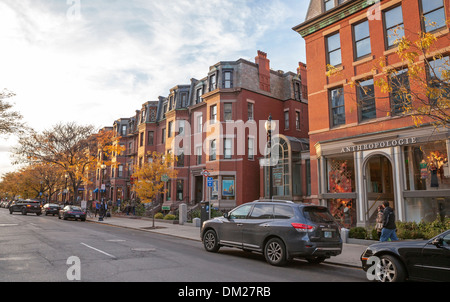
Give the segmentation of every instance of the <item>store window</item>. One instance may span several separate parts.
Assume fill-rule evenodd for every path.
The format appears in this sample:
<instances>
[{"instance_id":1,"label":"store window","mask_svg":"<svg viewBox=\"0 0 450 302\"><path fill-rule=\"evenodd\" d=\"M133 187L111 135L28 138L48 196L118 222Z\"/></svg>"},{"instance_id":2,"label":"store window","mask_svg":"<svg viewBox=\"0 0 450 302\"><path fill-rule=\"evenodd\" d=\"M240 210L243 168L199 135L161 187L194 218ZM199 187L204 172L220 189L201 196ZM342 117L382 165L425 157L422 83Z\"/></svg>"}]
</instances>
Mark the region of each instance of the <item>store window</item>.
<instances>
[{"instance_id":1,"label":"store window","mask_svg":"<svg viewBox=\"0 0 450 302\"><path fill-rule=\"evenodd\" d=\"M422 144L419 144L405 147L404 151L406 176L407 184L406 189L411 191L418 190L446 190L450 189L450 172L448 160L448 152L445 141L435 141Z\"/></svg>"},{"instance_id":2,"label":"store window","mask_svg":"<svg viewBox=\"0 0 450 302\"><path fill-rule=\"evenodd\" d=\"M450 197L445 196L433 198L429 197L405 198L405 211L406 221L425 222L432 222L445 217L450 217Z\"/></svg>"},{"instance_id":3,"label":"store window","mask_svg":"<svg viewBox=\"0 0 450 302\"><path fill-rule=\"evenodd\" d=\"M355 192L355 177L354 160L353 156L348 156L344 157L327 158L326 161L327 165L328 185L328 193L346 193Z\"/></svg>"},{"instance_id":4,"label":"store window","mask_svg":"<svg viewBox=\"0 0 450 302\"><path fill-rule=\"evenodd\" d=\"M234 200L235 198L235 177L233 176L223 176L222 179L222 199L225 200Z\"/></svg>"},{"instance_id":5,"label":"store window","mask_svg":"<svg viewBox=\"0 0 450 302\"><path fill-rule=\"evenodd\" d=\"M327 201L327 205L332 215L340 225L346 228L351 228L356 226L357 219L356 212L356 203L354 199L330 199Z\"/></svg>"}]
</instances>

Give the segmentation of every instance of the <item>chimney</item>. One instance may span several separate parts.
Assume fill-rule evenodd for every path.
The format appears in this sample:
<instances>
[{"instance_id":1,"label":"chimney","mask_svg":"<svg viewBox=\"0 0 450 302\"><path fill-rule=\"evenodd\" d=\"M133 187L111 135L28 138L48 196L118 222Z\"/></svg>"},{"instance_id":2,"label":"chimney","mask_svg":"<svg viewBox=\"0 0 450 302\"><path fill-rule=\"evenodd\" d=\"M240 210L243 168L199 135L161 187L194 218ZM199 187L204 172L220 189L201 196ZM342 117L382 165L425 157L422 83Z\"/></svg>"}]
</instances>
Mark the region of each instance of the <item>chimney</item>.
<instances>
[{"instance_id":1,"label":"chimney","mask_svg":"<svg viewBox=\"0 0 450 302\"><path fill-rule=\"evenodd\" d=\"M267 59L267 54L264 52L258 50L258 55L259 56L255 57L255 62L258 66L259 70L259 75L260 89L265 91L270 92L270 60Z\"/></svg>"},{"instance_id":2,"label":"chimney","mask_svg":"<svg viewBox=\"0 0 450 302\"><path fill-rule=\"evenodd\" d=\"M307 80L307 67L305 63L301 62L299 62L299 66L297 69L297 73L301 81L301 86L302 84L301 91L302 99L308 99Z\"/></svg>"}]
</instances>

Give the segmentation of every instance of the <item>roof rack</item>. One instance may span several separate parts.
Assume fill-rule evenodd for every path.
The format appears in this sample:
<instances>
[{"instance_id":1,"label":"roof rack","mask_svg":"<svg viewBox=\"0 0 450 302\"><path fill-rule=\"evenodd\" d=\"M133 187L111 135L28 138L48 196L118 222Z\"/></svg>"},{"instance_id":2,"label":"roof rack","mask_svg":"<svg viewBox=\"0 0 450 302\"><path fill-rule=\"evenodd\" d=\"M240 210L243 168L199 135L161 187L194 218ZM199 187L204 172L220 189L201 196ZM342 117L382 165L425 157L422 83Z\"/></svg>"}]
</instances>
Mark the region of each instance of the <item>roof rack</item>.
<instances>
[{"instance_id":1,"label":"roof rack","mask_svg":"<svg viewBox=\"0 0 450 302\"><path fill-rule=\"evenodd\" d=\"M269 199L261 199L256 201L261 202L279 202L290 203L294 203L293 201L287 200L270 199Z\"/></svg>"}]
</instances>

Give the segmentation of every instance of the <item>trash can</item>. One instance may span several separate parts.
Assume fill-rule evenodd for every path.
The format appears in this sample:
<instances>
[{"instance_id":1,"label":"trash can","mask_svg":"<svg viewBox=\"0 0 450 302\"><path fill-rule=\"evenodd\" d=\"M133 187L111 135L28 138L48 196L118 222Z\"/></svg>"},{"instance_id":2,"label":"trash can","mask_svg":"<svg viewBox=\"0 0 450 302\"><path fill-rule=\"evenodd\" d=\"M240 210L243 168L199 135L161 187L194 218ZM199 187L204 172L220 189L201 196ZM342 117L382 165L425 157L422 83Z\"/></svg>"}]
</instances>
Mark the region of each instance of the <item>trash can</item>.
<instances>
[{"instance_id":1,"label":"trash can","mask_svg":"<svg viewBox=\"0 0 450 302\"><path fill-rule=\"evenodd\" d=\"M200 201L201 209L201 216L200 214L201 221L201 225L203 225L203 222L209 220L210 215L209 213L210 209L210 205L209 201L202 201L201 203Z\"/></svg>"}]
</instances>

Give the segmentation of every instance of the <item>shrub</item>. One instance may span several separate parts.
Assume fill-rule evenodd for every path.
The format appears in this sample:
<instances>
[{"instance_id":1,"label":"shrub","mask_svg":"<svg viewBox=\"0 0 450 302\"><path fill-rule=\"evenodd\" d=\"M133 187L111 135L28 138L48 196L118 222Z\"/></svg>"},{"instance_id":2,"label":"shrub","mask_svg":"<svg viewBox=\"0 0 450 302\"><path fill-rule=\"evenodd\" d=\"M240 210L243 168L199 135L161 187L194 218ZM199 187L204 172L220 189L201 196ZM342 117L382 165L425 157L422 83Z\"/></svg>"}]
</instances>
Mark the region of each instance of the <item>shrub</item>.
<instances>
[{"instance_id":1,"label":"shrub","mask_svg":"<svg viewBox=\"0 0 450 302\"><path fill-rule=\"evenodd\" d=\"M154 216L155 219L163 219L164 217L165 216L161 213L156 213Z\"/></svg>"},{"instance_id":2,"label":"shrub","mask_svg":"<svg viewBox=\"0 0 450 302\"><path fill-rule=\"evenodd\" d=\"M175 220L176 218L176 216L172 214L166 214L168 215L164 216L164 220Z\"/></svg>"},{"instance_id":3,"label":"shrub","mask_svg":"<svg viewBox=\"0 0 450 302\"><path fill-rule=\"evenodd\" d=\"M368 238L367 237L367 232L365 228L363 227L354 227L349 230L349 238L364 239Z\"/></svg>"}]
</instances>

